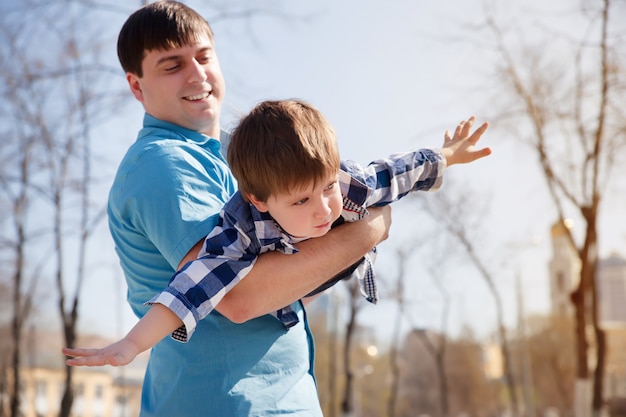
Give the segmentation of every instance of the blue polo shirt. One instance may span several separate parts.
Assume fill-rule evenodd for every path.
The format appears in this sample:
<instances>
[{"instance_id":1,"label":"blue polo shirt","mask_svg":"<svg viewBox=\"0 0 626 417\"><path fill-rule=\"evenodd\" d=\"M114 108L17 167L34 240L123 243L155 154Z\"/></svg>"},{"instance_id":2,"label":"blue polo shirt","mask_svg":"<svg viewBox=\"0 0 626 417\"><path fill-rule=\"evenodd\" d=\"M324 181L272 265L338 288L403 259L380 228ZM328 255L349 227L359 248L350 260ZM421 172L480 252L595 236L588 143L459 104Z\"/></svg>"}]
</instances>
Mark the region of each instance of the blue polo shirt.
<instances>
[{"instance_id":1,"label":"blue polo shirt","mask_svg":"<svg viewBox=\"0 0 626 417\"><path fill-rule=\"evenodd\" d=\"M273 316L268 315L240 324L235 324L214 311L198 323L193 339L183 344L168 337L156 345L151 352L143 387L141 417L161 416L192 417L226 417L286 415L297 416L322 416L313 373L313 341L302 305L298 302L292 305L300 322L288 331ZM110 229L128 286L128 300L137 317L141 317L149 309L143 304L166 288L182 257L214 228L221 207L236 190L236 184L222 155L220 142L207 136L157 119L146 114L143 128L121 162L110 192L108 210Z\"/></svg>"}]
</instances>

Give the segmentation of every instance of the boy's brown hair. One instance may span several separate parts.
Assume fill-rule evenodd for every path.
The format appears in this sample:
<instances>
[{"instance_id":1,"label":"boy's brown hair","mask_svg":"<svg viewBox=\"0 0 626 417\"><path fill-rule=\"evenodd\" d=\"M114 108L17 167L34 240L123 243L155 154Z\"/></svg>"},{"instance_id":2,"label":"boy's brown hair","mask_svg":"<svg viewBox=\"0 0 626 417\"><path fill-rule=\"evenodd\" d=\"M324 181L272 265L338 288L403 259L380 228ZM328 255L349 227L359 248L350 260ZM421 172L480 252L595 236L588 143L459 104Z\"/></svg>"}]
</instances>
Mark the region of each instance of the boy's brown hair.
<instances>
[{"instance_id":1,"label":"boy's brown hair","mask_svg":"<svg viewBox=\"0 0 626 417\"><path fill-rule=\"evenodd\" d=\"M205 35L214 43L213 32L208 22L194 10L183 4L176 1L166 0L161 0L146 5L133 13L125 22L118 36L117 51L120 63L124 71L135 74L139 77L143 77L142 63L147 51L157 50L165 51L189 45L199 40L199 38Z\"/></svg>"},{"instance_id":2,"label":"boy's brown hair","mask_svg":"<svg viewBox=\"0 0 626 417\"><path fill-rule=\"evenodd\" d=\"M340 166L340 159L334 129L319 111L305 102L293 100L265 101L260 103L246 116L240 122L232 133L227 158L232 172L238 182L239 189L245 198L251 194L264 203L272 194L290 192L303 186L308 186L312 180L315 185L331 176L336 174Z\"/></svg>"}]
</instances>

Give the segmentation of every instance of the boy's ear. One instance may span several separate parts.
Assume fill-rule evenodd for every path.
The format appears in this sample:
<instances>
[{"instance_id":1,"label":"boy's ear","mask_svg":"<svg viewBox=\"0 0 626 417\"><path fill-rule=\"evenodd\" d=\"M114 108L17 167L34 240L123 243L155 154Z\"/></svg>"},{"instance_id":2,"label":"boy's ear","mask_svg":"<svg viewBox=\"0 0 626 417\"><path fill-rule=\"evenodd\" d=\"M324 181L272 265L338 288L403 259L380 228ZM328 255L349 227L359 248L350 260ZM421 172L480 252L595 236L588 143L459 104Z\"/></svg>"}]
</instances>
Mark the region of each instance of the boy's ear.
<instances>
[{"instance_id":1,"label":"boy's ear","mask_svg":"<svg viewBox=\"0 0 626 417\"><path fill-rule=\"evenodd\" d=\"M247 199L251 202L250 203L254 205L256 209L260 212L267 212L268 210L267 206L265 202L261 201L251 194L246 194Z\"/></svg>"},{"instance_id":2,"label":"boy's ear","mask_svg":"<svg viewBox=\"0 0 626 417\"><path fill-rule=\"evenodd\" d=\"M126 72L126 78L131 92L134 96L139 102L143 103L143 93L141 84L140 79L137 75L130 72Z\"/></svg>"}]
</instances>

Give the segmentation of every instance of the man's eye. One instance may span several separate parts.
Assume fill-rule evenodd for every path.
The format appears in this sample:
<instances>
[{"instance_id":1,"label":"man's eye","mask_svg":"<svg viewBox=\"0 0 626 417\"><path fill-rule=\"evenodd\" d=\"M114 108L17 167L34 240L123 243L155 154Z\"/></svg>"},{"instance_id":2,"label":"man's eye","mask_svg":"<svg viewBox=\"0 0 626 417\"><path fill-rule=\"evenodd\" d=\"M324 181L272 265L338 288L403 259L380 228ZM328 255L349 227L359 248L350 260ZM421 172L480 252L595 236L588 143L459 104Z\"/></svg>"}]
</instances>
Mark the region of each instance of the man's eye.
<instances>
[{"instance_id":1,"label":"man's eye","mask_svg":"<svg viewBox=\"0 0 626 417\"><path fill-rule=\"evenodd\" d=\"M334 182L330 184L326 187L326 189L324 190L329 191L327 190L332 190L335 186L336 182Z\"/></svg>"},{"instance_id":2,"label":"man's eye","mask_svg":"<svg viewBox=\"0 0 626 417\"><path fill-rule=\"evenodd\" d=\"M180 65L173 65L175 66L171 66L164 68L165 73L166 72L173 72L180 68Z\"/></svg>"}]
</instances>

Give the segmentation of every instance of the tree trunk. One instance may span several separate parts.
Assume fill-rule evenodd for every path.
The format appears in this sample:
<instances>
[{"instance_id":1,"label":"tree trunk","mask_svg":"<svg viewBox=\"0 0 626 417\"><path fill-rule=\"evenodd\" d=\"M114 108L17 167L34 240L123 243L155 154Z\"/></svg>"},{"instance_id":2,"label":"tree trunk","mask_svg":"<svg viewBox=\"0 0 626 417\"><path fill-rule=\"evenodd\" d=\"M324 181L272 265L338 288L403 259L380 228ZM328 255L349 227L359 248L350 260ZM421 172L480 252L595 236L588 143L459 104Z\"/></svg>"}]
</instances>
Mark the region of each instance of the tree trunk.
<instances>
[{"instance_id":1,"label":"tree trunk","mask_svg":"<svg viewBox=\"0 0 626 417\"><path fill-rule=\"evenodd\" d=\"M20 377L20 369L21 365L19 343L21 339L21 327L19 317L15 316L13 322L13 335L14 339L13 343L12 366L12 374L13 378L10 405L10 417L18 417L20 408L20 386L21 382Z\"/></svg>"},{"instance_id":2,"label":"tree trunk","mask_svg":"<svg viewBox=\"0 0 626 417\"><path fill-rule=\"evenodd\" d=\"M438 376L439 374L440 399L441 417L449 417L449 401L448 386L446 373L445 368L445 339L446 335L442 334L442 345L440 345L440 349L436 355L436 361Z\"/></svg>"},{"instance_id":3,"label":"tree trunk","mask_svg":"<svg viewBox=\"0 0 626 417\"><path fill-rule=\"evenodd\" d=\"M74 368L66 365L65 382L65 389L62 397L60 406L59 417L69 417L72 409L74 398L73 375ZM76 334L76 323L77 319L76 304L70 318L65 318L64 333L66 346L75 346Z\"/></svg>"},{"instance_id":4,"label":"tree trunk","mask_svg":"<svg viewBox=\"0 0 626 417\"><path fill-rule=\"evenodd\" d=\"M23 298L34 296L27 293L23 294L22 289L24 274L24 260L25 246L27 241L25 227L25 212L28 205L28 188L30 179L29 168L32 163L30 150L32 143L26 141L21 149L21 159L19 165L20 178L19 182L20 188L19 194L13 203L13 210L12 215L15 228L16 239L15 246L16 250L15 257L13 283L13 316L12 327L13 349L11 361L13 381L10 402L10 417L16 417L20 415L20 395L21 377L20 373L21 361L21 346L23 327L30 310L31 303L27 298L26 302Z\"/></svg>"},{"instance_id":5,"label":"tree trunk","mask_svg":"<svg viewBox=\"0 0 626 417\"><path fill-rule=\"evenodd\" d=\"M357 309L355 299L358 295L359 291L358 286L355 282L357 280L353 280L349 282L348 286L350 290L349 300L350 306L350 315L346 329L344 347L344 366L345 382L343 398L341 406L341 409L344 416L348 416L352 415L354 408L354 400L353 395L354 374L351 365L351 355L354 332L356 325L356 319Z\"/></svg>"},{"instance_id":6,"label":"tree trunk","mask_svg":"<svg viewBox=\"0 0 626 417\"><path fill-rule=\"evenodd\" d=\"M601 416L603 405L604 407L604 395L603 391L604 385L604 375L606 356L606 336L604 330L594 324L597 347L597 362L594 374L593 396L593 400L592 404L594 417L598 417Z\"/></svg>"},{"instance_id":7,"label":"tree trunk","mask_svg":"<svg viewBox=\"0 0 626 417\"><path fill-rule=\"evenodd\" d=\"M59 417L69 417L71 412L72 407L74 398L73 383L73 368L66 365L65 382L65 388L60 407Z\"/></svg>"},{"instance_id":8,"label":"tree trunk","mask_svg":"<svg viewBox=\"0 0 626 417\"><path fill-rule=\"evenodd\" d=\"M587 268L585 268L585 273L587 278L588 292L588 307L590 318L590 322L593 327L593 332L595 339L595 367L593 375L593 387L592 408L594 416L600 416L604 402L604 376L606 356L606 345L605 334L600 324L597 288L597 266L598 262L597 255L597 230L596 228L599 197L595 197L593 201L592 205L589 209L585 208L582 210L587 223L587 236L583 252L586 257Z\"/></svg>"},{"instance_id":9,"label":"tree trunk","mask_svg":"<svg viewBox=\"0 0 626 417\"><path fill-rule=\"evenodd\" d=\"M587 358L588 352L588 343L586 335L585 298L581 288L582 281L578 288L572 295L575 311L575 325L576 359L576 380L574 396L574 417L590 417L590 401L589 388L590 384ZM581 282L582 280L582 272L581 274Z\"/></svg>"}]
</instances>

